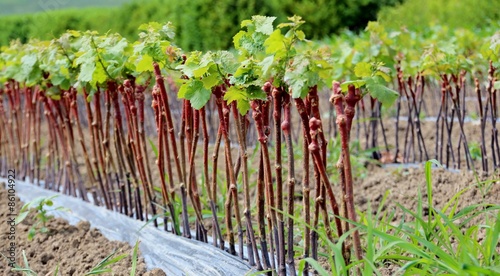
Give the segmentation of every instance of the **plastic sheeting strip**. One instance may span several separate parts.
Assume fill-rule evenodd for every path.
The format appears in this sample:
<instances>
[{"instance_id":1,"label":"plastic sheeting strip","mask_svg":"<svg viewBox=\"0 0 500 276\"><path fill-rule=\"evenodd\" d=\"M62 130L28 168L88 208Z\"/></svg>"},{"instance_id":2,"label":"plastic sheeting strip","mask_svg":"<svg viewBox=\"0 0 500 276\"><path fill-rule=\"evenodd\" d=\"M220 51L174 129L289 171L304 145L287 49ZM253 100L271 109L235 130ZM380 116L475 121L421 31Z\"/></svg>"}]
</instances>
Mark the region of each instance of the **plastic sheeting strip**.
<instances>
[{"instance_id":1,"label":"plastic sheeting strip","mask_svg":"<svg viewBox=\"0 0 500 276\"><path fill-rule=\"evenodd\" d=\"M24 202L28 202L38 197L48 197L58 195L53 199L54 207L62 206L71 210L70 212L58 211L51 212L54 216L63 218L73 225L83 220L88 221L92 227L98 228L107 239L127 242L133 246L139 240L141 253L148 269L159 268L164 270L167 275L245 275L256 271L244 261L208 244L201 242L173 235L150 226L143 227L145 222L138 221L121 214L110 211L102 207L95 206L82 200L44 189L16 179L16 195ZM7 179L0 177L0 182L7 182Z\"/></svg>"}]
</instances>

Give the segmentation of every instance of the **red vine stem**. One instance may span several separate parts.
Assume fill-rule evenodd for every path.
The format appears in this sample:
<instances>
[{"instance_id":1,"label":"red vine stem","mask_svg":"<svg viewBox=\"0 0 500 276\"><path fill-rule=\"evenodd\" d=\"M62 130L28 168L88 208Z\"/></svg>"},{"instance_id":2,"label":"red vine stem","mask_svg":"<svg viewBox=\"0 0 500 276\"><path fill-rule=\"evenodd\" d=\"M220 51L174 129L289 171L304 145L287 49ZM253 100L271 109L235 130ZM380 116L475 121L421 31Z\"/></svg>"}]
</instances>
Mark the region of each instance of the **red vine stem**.
<instances>
[{"instance_id":1,"label":"red vine stem","mask_svg":"<svg viewBox=\"0 0 500 276\"><path fill-rule=\"evenodd\" d=\"M278 212L277 216L278 238L277 244L278 266L278 275L286 275L285 260L285 248L284 231L283 208L283 190L282 167L281 139L282 135L281 130L281 122L282 94L284 94L281 88L275 88L272 89L272 94L274 107L273 113L275 137L275 162L276 180L277 194L276 192L277 200L277 208Z\"/></svg>"},{"instance_id":2,"label":"red vine stem","mask_svg":"<svg viewBox=\"0 0 500 276\"><path fill-rule=\"evenodd\" d=\"M231 204L231 197L234 204L234 210L238 228L239 243L242 245L243 243L243 237L241 221L241 217L239 207L239 201L237 192L235 172L234 173L231 151L231 147L228 130L229 109L225 103L222 99L222 93L217 93L219 94L215 94L217 102L219 113L219 117L224 119L222 120L225 122L221 122L222 130L222 136L224 140L225 147L226 163L226 168L227 166L229 180L228 195L226 202L226 211ZM242 259L243 257L243 252L244 251L240 250L239 254ZM228 232L232 232L229 229Z\"/></svg>"},{"instance_id":3,"label":"red vine stem","mask_svg":"<svg viewBox=\"0 0 500 276\"><path fill-rule=\"evenodd\" d=\"M266 203L271 222L270 227L272 229L271 234L272 236L274 233L274 238L275 242L278 242L277 220L275 199L273 185L271 167L269 154L268 147L268 138L265 132L264 122L263 115L267 113L263 111L262 105L257 101L252 101L251 106L253 110L253 115L258 136L258 140L261 145L261 149L263 156L264 180L266 191Z\"/></svg>"},{"instance_id":4,"label":"red vine stem","mask_svg":"<svg viewBox=\"0 0 500 276\"><path fill-rule=\"evenodd\" d=\"M340 88L340 83L334 81L333 86L332 96L329 100L335 105L337 114L337 122L340 131L342 148L342 154L344 157L344 167L346 183L346 201L348 217L351 221L356 222L356 217L353 193L353 182L349 149L349 133L347 127L347 118L346 113L348 114L355 111L349 109L352 107L349 105L348 113L344 111L344 97ZM359 233L356 229L353 233L353 240L355 253L358 260L362 260L362 250L359 235ZM354 225L350 226L354 228Z\"/></svg>"},{"instance_id":5,"label":"red vine stem","mask_svg":"<svg viewBox=\"0 0 500 276\"><path fill-rule=\"evenodd\" d=\"M164 136L163 126L164 128L163 117L161 113L158 102L159 102L159 89L155 86L152 93L153 96L152 105L155 115L155 121L157 126L158 140L158 155L156 163L159 169L162 192L162 196L164 204L168 206L173 222L174 226L177 225L175 213L173 205L170 198L170 193L169 188L166 183L165 178L164 153L163 148L164 142L162 141L166 138ZM173 227L173 234L179 235L176 230L176 227Z\"/></svg>"},{"instance_id":6,"label":"red vine stem","mask_svg":"<svg viewBox=\"0 0 500 276\"><path fill-rule=\"evenodd\" d=\"M217 208L215 200L217 197L217 172L218 162L219 150L222 137L222 122L219 126L217 135L214 147L214 151L212 155L212 175L211 184L206 186L210 186L210 189L207 189L211 200L210 206L212 211L212 215L214 216L215 230L216 235L219 239L219 248L224 249L224 241L219 224L218 223L216 208ZM217 246L217 242L214 237L214 246Z\"/></svg>"},{"instance_id":7,"label":"red vine stem","mask_svg":"<svg viewBox=\"0 0 500 276\"><path fill-rule=\"evenodd\" d=\"M177 147L172 117L170 109L169 101L165 86L164 80L159 66L155 61L153 64L155 76L156 83L160 90L161 102L162 109L165 113L169 136L169 138L172 148L180 186L182 191L184 188L184 176L182 168L181 170L180 158ZM184 236L190 237L190 234L188 220L188 214L183 209L183 215ZM185 197L181 197L182 203L184 207L185 204Z\"/></svg>"},{"instance_id":8,"label":"red vine stem","mask_svg":"<svg viewBox=\"0 0 500 276\"><path fill-rule=\"evenodd\" d=\"M195 164L194 160L199 137L199 122L200 114L199 110L194 110L193 130L193 134L192 141L190 147L189 171L187 180L189 184L187 193L189 195L197 217L197 222L200 226L204 236L197 238L206 242L206 230L204 226L202 214L202 208L196 181L194 168Z\"/></svg>"},{"instance_id":9,"label":"red vine stem","mask_svg":"<svg viewBox=\"0 0 500 276\"><path fill-rule=\"evenodd\" d=\"M302 99L296 97L295 102L297 107L305 133L304 133L309 146L309 151L311 152L315 165L318 169L322 180L327 192L330 199L330 203L333 212L335 216L335 221L339 238L343 233L339 216L339 212L338 205L336 200L328 177L322 159L319 148L314 145L311 135L310 123L311 123L307 116L306 107ZM317 124L320 124L319 120L315 119L318 121L313 121L313 125L316 127ZM317 132L319 125L313 130Z\"/></svg>"},{"instance_id":10,"label":"red vine stem","mask_svg":"<svg viewBox=\"0 0 500 276\"><path fill-rule=\"evenodd\" d=\"M248 242L247 247L249 262L252 267L257 263L257 269L262 271L262 267L260 263L260 258L258 254L254 232L251 219L250 208L250 192L248 170L248 159L246 142L244 133L245 125L245 121L241 120L235 101L231 105L233 116L235 120L236 130L238 141L240 145L240 154L242 162L243 170L244 207L243 213L245 217L247 225L246 229Z\"/></svg>"}]
</instances>

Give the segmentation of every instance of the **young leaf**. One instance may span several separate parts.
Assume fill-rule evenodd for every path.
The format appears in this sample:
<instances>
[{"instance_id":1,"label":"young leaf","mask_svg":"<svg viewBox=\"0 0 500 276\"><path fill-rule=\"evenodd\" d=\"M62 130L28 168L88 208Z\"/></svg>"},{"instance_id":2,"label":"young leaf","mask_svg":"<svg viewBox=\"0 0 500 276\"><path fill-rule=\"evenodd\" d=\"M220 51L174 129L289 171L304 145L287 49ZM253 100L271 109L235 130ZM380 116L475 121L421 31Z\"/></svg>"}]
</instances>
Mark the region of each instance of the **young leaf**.
<instances>
[{"instance_id":1,"label":"young leaf","mask_svg":"<svg viewBox=\"0 0 500 276\"><path fill-rule=\"evenodd\" d=\"M235 101L237 102L237 107L240 113L240 114L244 115L245 114L249 111L250 107L247 91L238 88L234 86L231 86L224 95L224 100L228 101L228 105Z\"/></svg>"},{"instance_id":2,"label":"young leaf","mask_svg":"<svg viewBox=\"0 0 500 276\"><path fill-rule=\"evenodd\" d=\"M240 31L235 35L233 37L233 44L235 48L235 49L239 50L241 49L242 41L241 43L242 38L246 35L246 32L244 31Z\"/></svg>"},{"instance_id":3,"label":"young leaf","mask_svg":"<svg viewBox=\"0 0 500 276\"><path fill-rule=\"evenodd\" d=\"M355 80L351 81L347 81L342 83L341 86L342 91L346 91L345 92L348 90L348 86L350 85L354 85L356 89L357 88L361 87L366 84L366 81L364 80Z\"/></svg>"},{"instance_id":4,"label":"young leaf","mask_svg":"<svg viewBox=\"0 0 500 276\"><path fill-rule=\"evenodd\" d=\"M80 73L77 80L80 82L84 83L88 83L92 81L92 77L96 68L96 67L95 63L91 62L85 62L80 68Z\"/></svg>"},{"instance_id":5,"label":"young leaf","mask_svg":"<svg viewBox=\"0 0 500 276\"><path fill-rule=\"evenodd\" d=\"M259 64L261 66L262 70L262 73L265 77L266 76L269 74L269 70L273 64L274 60L274 56L272 55L270 56L268 56L262 60Z\"/></svg>"},{"instance_id":6,"label":"young leaf","mask_svg":"<svg viewBox=\"0 0 500 276\"><path fill-rule=\"evenodd\" d=\"M389 88L377 81L377 78L367 78L366 81L366 87L372 97L375 98L383 104L383 105L388 106L392 105L398 97L399 95L397 92Z\"/></svg>"},{"instance_id":7,"label":"young leaf","mask_svg":"<svg viewBox=\"0 0 500 276\"><path fill-rule=\"evenodd\" d=\"M358 78L362 78L371 76L372 74L372 68L370 64L366 62L360 62L355 66L354 70L355 74Z\"/></svg>"},{"instance_id":8,"label":"young leaf","mask_svg":"<svg viewBox=\"0 0 500 276\"><path fill-rule=\"evenodd\" d=\"M153 62L153 58L151 56L147 55L143 55L139 62L136 65L136 71L139 73L151 71L153 70L153 65L152 67Z\"/></svg>"},{"instance_id":9,"label":"young leaf","mask_svg":"<svg viewBox=\"0 0 500 276\"><path fill-rule=\"evenodd\" d=\"M198 110L202 108L207 103L210 98L212 93L209 89L205 88L203 82L199 80L190 80L190 81L182 85L179 90L178 97L186 99L190 101L192 107Z\"/></svg>"},{"instance_id":10,"label":"young leaf","mask_svg":"<svg viewBox=\"0 0 500 276\"><path fill-rule=\"evenodd\" d=\"M282 34L280 29L277 29L265 40L264 45L266 48L266 53L269 54L273 54L286 49L285 38Z\"/></svg>"},{"instance_id":11,"label":"young leaf","mask_svg":"<svg viewBox=\"0 0 500 276\"><path fill-rule=\"evenodd\" d=\"M266 35L270 35L273 31L273 23L276 18L277 17L269 17L258 15L252 16L252 18L255 25L255 31Z\"/></svg>"},{"instance_id":12,"label":"young leaf","mask_svg":"<svg viewBox=\"0 0 500 276\"><path fill-rule=\"evenodd\" d=\"M198 51L193 51L195 52L192 52L183 65L178 66L178 69L181 69L182 71L187 77L192 78L198 78L200 77L207 72L208 68L207 63L211 62L209 61L205 58L205 62L202 63L202 56L201 58L202 53Z\"/></svg>"}]
</instances>

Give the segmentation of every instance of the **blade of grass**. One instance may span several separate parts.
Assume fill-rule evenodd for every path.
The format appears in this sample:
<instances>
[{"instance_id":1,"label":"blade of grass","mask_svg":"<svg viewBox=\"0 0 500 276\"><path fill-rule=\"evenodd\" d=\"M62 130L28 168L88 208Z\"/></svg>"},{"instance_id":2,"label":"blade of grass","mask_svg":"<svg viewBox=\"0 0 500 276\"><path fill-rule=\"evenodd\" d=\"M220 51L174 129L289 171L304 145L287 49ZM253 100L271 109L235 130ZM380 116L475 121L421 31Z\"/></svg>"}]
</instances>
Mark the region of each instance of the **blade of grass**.
<instances>
[{"instance_id":1,"label":"blade of grass","mask_svg":"<svg viewBox=\"0 0 500 276\"><path fill-rule=\"evenodd\" d=\"M86 275L96 275L104 273L107 273L113 271L108 267L111 265L115 264L126 257L127 257L127 254L122 254L112 258L116 253L116 249L114 251L102 260L90 271L85 274Z\"/></svg>"},{"instance_id":2,"label":"blade of grass","mask_svg":"<svg viewBox=\"0 0 500 276\"><path fill-rule=\"evenodd\" d=\"M132 265L131 269L130 276L135 276L136 274L137 267L138 255L138 247L140 242L141 241L137 240L134 247L133 252L132 261Z\"/></svg>"}]
</instances>

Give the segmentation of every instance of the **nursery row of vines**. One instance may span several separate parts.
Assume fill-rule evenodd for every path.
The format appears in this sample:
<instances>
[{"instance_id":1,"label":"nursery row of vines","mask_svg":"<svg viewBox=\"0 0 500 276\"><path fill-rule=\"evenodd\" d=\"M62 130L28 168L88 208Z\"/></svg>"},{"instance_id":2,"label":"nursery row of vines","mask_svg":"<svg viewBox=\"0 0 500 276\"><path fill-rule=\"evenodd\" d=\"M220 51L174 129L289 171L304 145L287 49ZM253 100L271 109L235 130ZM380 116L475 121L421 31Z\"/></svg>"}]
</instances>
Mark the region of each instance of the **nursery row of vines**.
<instances>
[{"instance_id":1,"label":"nursery row of vines","mask_svg":"<svg viewBox=\"0 0 500 276\"><path fill-rule=\"evenodd\" d=\"M449 168L479 170L490 173L500 168L500 149L496 124L498 108L496 72L500 50L500 34L478 34L464 30L453 33L437 28L419 34L404 30L387 30L377 23L370 23L365 32L358 35L346 33L329 42L310 42L299 28L304 23L298 15L274 27L274 17L255 16L241 23L242 30L233 37L233 51L184 52L175 45L174 26L151 23L140 26L139 41L131 42L117 34L70 31L50 41L14 42L0 51L0 175L5 176L8 170L15 169L19 177L39 186L64 193L151 224L173 234L208 242L246 260L258 270L274 270L280 275L295 274L297 261L307 257L320 258L328 242L339 243L344 261L355 263L363 258L363 241L353 223L357 221L355 207L357 165L351 162L356 155L368 152L374 163L412 163L436 159ZM473 126L478 132L468 132Z\"/></svg>"}]
</instances>

